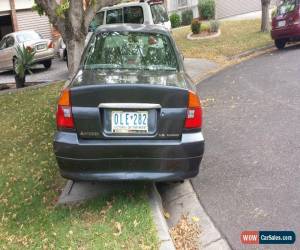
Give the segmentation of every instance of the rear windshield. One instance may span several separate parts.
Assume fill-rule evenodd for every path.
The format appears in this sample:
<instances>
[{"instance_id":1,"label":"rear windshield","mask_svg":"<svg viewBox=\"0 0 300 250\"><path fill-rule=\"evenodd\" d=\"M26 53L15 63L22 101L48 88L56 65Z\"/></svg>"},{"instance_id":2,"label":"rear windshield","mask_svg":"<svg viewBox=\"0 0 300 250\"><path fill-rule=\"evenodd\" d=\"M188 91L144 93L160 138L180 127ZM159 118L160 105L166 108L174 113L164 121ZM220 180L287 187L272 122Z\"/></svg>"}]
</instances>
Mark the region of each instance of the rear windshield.
<instances>
[{"instance_id":1,"label":"rear windshield","mask_svg":"<svg viewBox=\"0 0 300 250\"><path fill-rule=\"evenodd\" d=\"M94 36L89 44L84 57L84 69L118 69L141 70L168 70L175 71L178 69L177 58L171 42L167 36L160 34L156 34L133 32L115 32L101 33Z\"/></svg>"},{"instance_id":2,"label":"rear windshield","mask_svg":"<svg viewBox=\"0 0 300 250\"><path fill-rule=\"evenodd\" d=\"M157 24L167 22L169 21L168 15L166 10L163 4L154 4L152 5L151 6L151 11L153 19L154 24Z\"/></svg>"},{"instance_id":3,"label":"rear windshield","mask_svg":"<svg viewBox=\"0 0 300 250\"><path fill-rule=\"evenodd\" d=\"M297 5L298 1L299 0L284 0L284 2L283 0L279 6L278 5L278 10L277 14L279 15L283 15L290 12L294 11Z\"/></svg>"},{"instance_id":4,"label":"rear windshield","mask_svg":"<svg viewBox=\"0 0 300 250\"><path fill-rule=\"evenodd\" d=\"M32 32L28 31L30 32L23 32L16 35L18 42L22 43L27 41L38 40L42 38L41 35L33 31Z\"/></svg>"}]
</instances>

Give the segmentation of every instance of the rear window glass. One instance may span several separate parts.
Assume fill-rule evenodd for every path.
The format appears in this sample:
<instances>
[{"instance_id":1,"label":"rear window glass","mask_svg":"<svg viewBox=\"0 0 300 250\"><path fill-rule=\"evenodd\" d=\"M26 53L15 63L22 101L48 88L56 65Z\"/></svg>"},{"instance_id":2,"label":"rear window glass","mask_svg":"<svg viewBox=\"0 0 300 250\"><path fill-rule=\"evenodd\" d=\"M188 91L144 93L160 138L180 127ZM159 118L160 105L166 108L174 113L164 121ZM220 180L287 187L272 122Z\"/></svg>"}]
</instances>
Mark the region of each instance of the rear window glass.
<instances>
[{"instance_id":1,"label":"rear window glass","mask_svg":"<svg viewBox=\"0 0 300 250\"><path fill-rule=\"evenodd\" d=\"M173 47L168 37L161 34L156 34L133 32L114 32L110 33L102 33L94 36L87 49L87 51L84 57L84 69L116 69L139 70L167 70L176 71L178 68L176 55Z\"/></svg>"},{"instance_id":2,"label":"rear window glass","mask_svg":"<svg viewBox=\"0 0 300 250\"><path fill-rule=\"evenodd\" d=\"M24 32L17 34L17 40L21 43L28 41L37 40L41 39L42 38L41 35L35 32Z\"/></svg>"},{"instance_id":3,"label":"rear window glass","mask_svg":"<svg viewBox=\"0 0 300 250\"><path fill-rule=\"evenodd\" d=\"M130 7L124 7L124 23L128 23L143 24L144 22L144 16L142 7L138 6L132 6Z\"/></svg>"},{"instance_id":4,"label":"rear window glass","mask_svg":"<svg viewBox=\"0 0 300 250\"><path fill-rule=\"evenodd\" d=\"M108 10L107 12L106 23L109 24L123 23L123 13L122 9L116 9L112 10Z\"/></svg>"},{"instance_id":5,"label":"rear window glass","mask_svg":"<svg viewBox=\"0 0 300 250\"><path fill-rule=\"evenodd\" d=\"M283 15L290 12L294 11L296 7L298 1L296 0L284 0L278 7L278 13L276 14L281 15Z\"/></svg>"},{"instance_id":6,"label":"rear window glass","mask_svg":"<svg viewBox=\"0 0 300 250\"><path fill-rule=\"evenodd\" d=\"M163 4L155 4L150 6L154 24L157 24L167 22L169 21L168 15L166 10Z\"/></svg>"}]
</instances>

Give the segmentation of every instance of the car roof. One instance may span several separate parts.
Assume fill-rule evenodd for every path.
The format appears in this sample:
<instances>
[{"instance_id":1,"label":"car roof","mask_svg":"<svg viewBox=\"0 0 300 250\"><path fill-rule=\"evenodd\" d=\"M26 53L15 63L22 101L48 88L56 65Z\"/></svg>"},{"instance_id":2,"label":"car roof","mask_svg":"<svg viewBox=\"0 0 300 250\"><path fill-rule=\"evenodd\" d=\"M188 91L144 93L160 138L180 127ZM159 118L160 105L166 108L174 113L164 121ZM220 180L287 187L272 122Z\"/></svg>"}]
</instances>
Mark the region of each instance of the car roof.
<instances>
[{"instance_id":1,"label":"car roof","mask_svg":"<svg viewBox=\"0 0 300 250\"><path fill-rule=\"evenodd\" d=\"M99 12L102 11L108 10L116 8L120 8L130 6L141 6L147 4L146 2L128 2L126 3L120 3L115 5L104 7L100 10L99 11Z\"/></svg>"},{"instance_id":2,"label":"car roof","mask_svg":"<svg viewBox=\"0 0 300 250\"><path fill-rule=\"evenodd\" d=\"M105 32L135 32L152 33L156 33L163 34L169 36L170 36L170 33L168 29L163 26L157 25L134 24L125 24L121 23L123 24L116 24L102 25L97 28L95 32L97 34Z\"/></svg>"},{"instance_id":3,"label":"car roof","mask_svg":"<svg viewBox=\"0 0 300 250\"><path fill-rule=\"evenodd\" d=\"M10 33L5 35L4 37L9 36L13 36L24 33L32 32L37 33L36 31L32 30L22 30L24 31L19 31Z\"/></svg>"}]
</instances>

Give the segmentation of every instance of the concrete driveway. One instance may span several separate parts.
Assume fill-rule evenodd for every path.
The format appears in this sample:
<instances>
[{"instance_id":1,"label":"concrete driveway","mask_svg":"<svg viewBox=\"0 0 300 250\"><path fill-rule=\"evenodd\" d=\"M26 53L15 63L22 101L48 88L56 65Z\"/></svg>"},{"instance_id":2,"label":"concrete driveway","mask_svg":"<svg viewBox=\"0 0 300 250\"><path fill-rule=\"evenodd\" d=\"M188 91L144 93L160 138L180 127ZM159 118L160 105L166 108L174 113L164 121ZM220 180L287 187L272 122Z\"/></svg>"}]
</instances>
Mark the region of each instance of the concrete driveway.
<instances>
[{"instance_id":1,"label":"concrete driveway","mask_svg":"<svg viewBox=\"0 0 300 250\"><path fill-rule=\"evenodd\" d=\"M300 237L300 59L300 46L295 46L284 50L262 56L232 67L201 83L197 87L200 95L204 101L205 109L205 125L204 132L206 140L206 151L199 176L191 181L201 201L208 213L234 249L257 249L257 247L243 246L240 242L240 232L246 230L293 230ZM290 247L268 246L267 249L300 249L300 242L298 237L295 245Z\"/></svg>"},{"instance_id":2,"label":"concrete driveway","mask_svg":"<svg viewBox=\"0 0 300 250\"><path fill-rule=\"evenodd\" d=\"M60 80L64 80L68 79L68 69L65 61L63 61L57 58L56 58L52 61L52 65L50 69L45 69L43 65L39 64L35 66L33 70L32 69L33 74L26 77L26 81L29 82L44 82ZM0 84L7 83L13 83L15 82L14 75L12 71L6 71L0 73Z\"/></svg>"}]
</instances>

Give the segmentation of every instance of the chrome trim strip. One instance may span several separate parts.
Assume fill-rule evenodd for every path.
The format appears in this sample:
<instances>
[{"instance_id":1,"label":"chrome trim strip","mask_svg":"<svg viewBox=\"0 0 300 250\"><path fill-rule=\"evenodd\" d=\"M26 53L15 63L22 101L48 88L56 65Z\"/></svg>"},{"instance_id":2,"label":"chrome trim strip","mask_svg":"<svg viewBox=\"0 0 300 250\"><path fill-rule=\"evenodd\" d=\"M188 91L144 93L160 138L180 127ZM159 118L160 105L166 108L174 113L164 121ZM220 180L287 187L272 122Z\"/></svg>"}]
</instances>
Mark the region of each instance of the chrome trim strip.
<instances>
[{"instance_id":1,"label":"chrome trim strip","mask_svg":"<svg viewBox=\"0 0 300 250\"><path fill-rule=\"evenodd\" d=\"M161 105L160 104L142 103L103 103L98 105L99 108L116 109L161 109Z\"/></svg>"}]
</instances>

